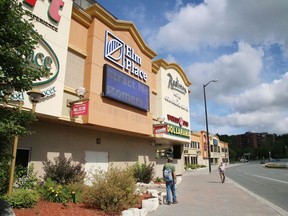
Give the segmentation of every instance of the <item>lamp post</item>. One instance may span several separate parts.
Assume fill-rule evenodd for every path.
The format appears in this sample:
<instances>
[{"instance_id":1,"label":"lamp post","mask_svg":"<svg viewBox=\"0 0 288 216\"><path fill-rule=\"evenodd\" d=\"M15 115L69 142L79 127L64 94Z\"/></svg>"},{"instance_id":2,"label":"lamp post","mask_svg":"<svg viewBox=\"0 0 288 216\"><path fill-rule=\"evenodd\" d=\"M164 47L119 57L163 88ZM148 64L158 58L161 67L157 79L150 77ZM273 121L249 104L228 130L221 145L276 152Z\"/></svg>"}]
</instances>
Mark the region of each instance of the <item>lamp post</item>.
<instances>
[{"instance_id":1,"label":"lamp post","mask_svg":"<svg viewBox=\"0 0 288 216\"><path fill-rule=\"evenodd\" d=\"M12 150L12 158L10 166L10 174L8 191L8 195L11 195L13 186L14 178L15 166L17 153L18 143L19 137L15 135ZM44 95L40 90L36 89L32 89L31 91L27 92L28 96L29 94L29 98L32 103L32 113L36 112L35 111L36 105ZM20 114L22 110L23 101L20 101L19 104L18 109Z\"/></svg>"},{"instance_id":2,"label":"lamp post","mask_svg":"<svg viewBox=\"0 0 288 216\"><path fill-rule=\"evenodd\" d=\"M206 101L206 95L205 90L206 86L207 86L212 82L218 82L218 80L213 80L209 81L207 84L203 84L204 99L205 109L206 126L206 135L207 139L208 151L208 161L209 169L209 173L211 173L211 169L210 154L210 140L209 136L208 123L207 108Z\"/></svg>"}]
</instances>

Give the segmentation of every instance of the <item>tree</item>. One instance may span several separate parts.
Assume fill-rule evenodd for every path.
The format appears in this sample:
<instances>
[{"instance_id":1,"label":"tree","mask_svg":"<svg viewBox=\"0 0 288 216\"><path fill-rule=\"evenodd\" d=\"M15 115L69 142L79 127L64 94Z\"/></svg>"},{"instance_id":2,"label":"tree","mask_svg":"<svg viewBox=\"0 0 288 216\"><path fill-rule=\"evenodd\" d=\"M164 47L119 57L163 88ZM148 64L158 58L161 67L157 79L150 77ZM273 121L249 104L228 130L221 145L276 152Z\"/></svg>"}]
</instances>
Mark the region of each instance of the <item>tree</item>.
<instances>
[{"instance_id":1,"label":"tree","mask_svg":"<svg viewBox=\"0 0 288 216\"><path fill-rule=\"evenodd\" d=\"M24 17L28 17L26 10L24 10L21 3L18 3L18 0L1 0L0 5L0 59L1 59L0 66L0 84L9 83L17 91L21 92L30 90L32 87L33 81L40 80L42 76L46 76L50 73L46 69L35 65L30 59L30 57L39 41L41 35L35 30L32 21Z\"/></svg>"},{"instance_id":2,"label":"tree","mask_svg":"<svg viewBox=\"0 0 288 216\"><path fill-rule=\"evenodd\" d=\"M49 75L49 71L46 69L35 65L30 59L31 55L38 43L41 36L34 28L32 21L28 19L27 12L23 9L22 4L17 1L19 0L1 0L0 3L0 82L0 97L5 91L5 86L10 85L15 91L22 92L32 89L32 85L34 81L39 80L43 77ZM0 105L0 175L1 179L0 186L0 195L5 190L8 173L6 174L11 156L10 148L13 137L26 135L30 133L28 127L36 117L30 112L18 112L17 108L12 109Z\"/></svg>"}]
</instances>

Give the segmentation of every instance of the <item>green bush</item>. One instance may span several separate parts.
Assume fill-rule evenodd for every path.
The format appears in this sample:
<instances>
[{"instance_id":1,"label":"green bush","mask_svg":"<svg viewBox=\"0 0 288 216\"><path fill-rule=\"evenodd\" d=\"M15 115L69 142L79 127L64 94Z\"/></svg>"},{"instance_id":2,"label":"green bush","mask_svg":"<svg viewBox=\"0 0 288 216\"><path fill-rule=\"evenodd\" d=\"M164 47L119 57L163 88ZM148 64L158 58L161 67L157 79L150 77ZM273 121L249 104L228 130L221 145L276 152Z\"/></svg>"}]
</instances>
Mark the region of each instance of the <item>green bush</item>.
<instances>
[{"instance_id":1,"label":"green bush","mask_svg":"<svg viewBox=\"0 0 288 216\"><path fill-rule=\"evenodd\" d=\"M70 198L73 203L75 203L82 202L83 200L83 195L84 191L87 187L82 183L71 183L66 186L66 187L68 190L70 194Z\"/></svg>"},{"instance_id":2,"label":"green bush","mask_svg":"<svg viewBox=\"0 0 288 216\"><path fill-rule=\"evenodd\" d=\"M39 191L43 200L49 201L51 202L64 203L68 202L69 198L69 195L67 195L67 191L60 185L57 185L56 182L53 181L49 178L47 178L43 185L39 189Z\"/></svg>"},{"instance_id":3,"label":"green bush","mask_svg":"<svg viewBox=\"0 0 288 216\"><path fill-rule=\"evenodd\" d=\"M9 182L10 164L11 158L9 157L4 157L4 156L0 154L0 187L0 197L6 194L8 190Z\"/></svg>"},{"instance_id":4,"label":"green bush","mask_svg":"<svg viewBox=\"0 0 288 216\"><path fill-rule=\"evenodd\" d=\"M150 183L154 177L155 173L154 168L154 164L152 162L147 165L148 164L141 164L137 162L132 166L133 172L134 177L137 182Z\"/></svg>"},{"instance_id":5,"label":"green bush","mask_svg":"<svg viewBox=\"0 0 288 216\"><path fill-rule=\"evenodd\" d=\"M122 169L113 167L110 167L107 172L101 171L97 171L94 177L94 183L85 194L84 200L86 200L86 204L90 205L90 206L102 209L105 212L109 214L114 213L119 213L125 209L129 208L134 207L138 200L138 196L135 192L136 188L135 180L133 176L133 172L131 168Z\"/></svg>"},{"instance_id":6,"label":"green bush","mask_svg":"<svg viewBox=\"0 0 288 216\"><path fill-rule=\"evenodd\" d=\"M48 177L49 178L57 183L62 185L77 182L83 182L85 175L85 173L82 162L79 162L76 164L73 162L71 157L68 159L63 156L59 156L54 159L55 160L55 164L51 161L43 162L45 174L44 179L45 181Z\"/></svg>"},{"instance_id":7,"label":"green bush","mask_svg":"<svg viewBox=\"0 0 288 216\"><path fill-rule=\"evenodd\" d=\"M185 165L185 170L194 169L202 168L207 167L205 165L191 164L187 164L189 165Z\"/></svg>"},{"instance_id":8,"label":"green bush","mask_svg":"<svg viewBox=\"0 0 288 216\"><path fill-rule=\"evenodd\" d=\"M6 195L5 194L4 199L8 201L13 208L30 208L34 207L37 203L39 199L39 194L34 190L19 189L15 189L11 194L12 195Z\"/></svg>"},{"instance_id":9,"label":"green bush","mask_svg":"<svg viewBox=\"0 0 288 216\"><path fill-rule=\"evenodd\" d=\"M47 178L43 185L39 187L39 191L42 198L44 200L52 202L61 203L74 202L72 203L80 202L82 201L82 197L84 186L82 183L73 183L66 185L60 185L53 181L49 178Z\"/></svg>"},{"instance_id":10,"label":"green bush","mask_svg":"<svg viewBox=\"0 0 288 216\"><path fill-rule=\"evenodd\" d=\"M31 189L35 189L38 182L38 180L36 176L36 173L34 173L34 168L33 164L26 168L25 168L21 166L16 166L15 168L14 181L13 188ZM0 161L0 180L1 178L0 185L0 196L6 194L8 190L9 181L10 173L10 164L11 160L6 159L8 158L2 158L4 159Z\"/></svg>"},{"instance_id":11,"label":"green bush","mask_svg":"<svg viewBox=\"0 0 288 216\"><path fill-rule=\"evenodd\" d=\"M154 180L154 182L164 182L164 179L160 177L156 177Z\"/></svg>"},{"instance_id":12,"label":"green bush","mask_svg":"<svg viewBox=\"0 0 288 216\"><path fill-rule=\"evenodd\" d=\"M288 168L287 164L281 164L273 163L270 163L263 165L267 168Z\"/></svg>"},{"instance_id":13,"label":"green bush","mask_svg":"<svg viewBox=\"0 0 288 216\"><path fill-rule=\"evenodd\" d=\"M34 165L32 164L27 168L25 168L21 166L17 166L15 170L15 175L14 180L15 178L14 186L15 188L30 189L36 189L37 184L38 182L38 178L36 177L36 173L34 173Z\"/></svg>"}]
</instances>

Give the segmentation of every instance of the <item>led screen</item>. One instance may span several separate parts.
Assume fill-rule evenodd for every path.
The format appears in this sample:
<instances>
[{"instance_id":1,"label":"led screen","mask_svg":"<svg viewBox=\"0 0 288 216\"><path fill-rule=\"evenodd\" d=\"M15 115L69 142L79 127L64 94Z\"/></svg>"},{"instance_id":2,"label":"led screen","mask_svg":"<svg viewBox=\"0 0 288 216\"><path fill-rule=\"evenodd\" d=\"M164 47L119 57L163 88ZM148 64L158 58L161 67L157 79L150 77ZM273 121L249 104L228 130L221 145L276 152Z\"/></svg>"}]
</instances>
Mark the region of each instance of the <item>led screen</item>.
<instances>
[{"instance_id":1,"label":"led screen","mask_svg":"<svg viewBox=\"0 0 288 216\"><path fill-rule=\"evenodd\" d=\"M145 111L149 111L149 87L133 78L118 70L114 68L109 65L105 64L104 66L103 87L103 96L113 99L140 109Z\"/></svg>"}]
</instances>

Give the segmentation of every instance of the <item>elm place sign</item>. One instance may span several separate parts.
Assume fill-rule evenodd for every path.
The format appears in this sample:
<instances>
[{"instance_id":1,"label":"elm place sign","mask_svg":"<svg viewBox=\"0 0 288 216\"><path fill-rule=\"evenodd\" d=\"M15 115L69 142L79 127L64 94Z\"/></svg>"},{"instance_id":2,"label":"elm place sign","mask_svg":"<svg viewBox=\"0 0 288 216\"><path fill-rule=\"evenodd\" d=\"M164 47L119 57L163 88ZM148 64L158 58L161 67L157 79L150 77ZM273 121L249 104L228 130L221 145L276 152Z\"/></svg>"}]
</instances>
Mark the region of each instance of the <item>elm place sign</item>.
<instances>
[{"instance_id":1,"label":"elm place sign","mask_svg":"<svg viewBox=\"0 0 288 216\"><path fill-rule=\"evenodd\" d=\"M119 67L126 70L126 71L130 72L130 74L139 79L145 82L147 81L147 73L146 73L139 68L141 65L141 57L136 54L134 49L126 44L124 42L108 31L106 31L105 42L105 52L104 54L105 58L117 65Z\"/></svg>"}]
</instances>

